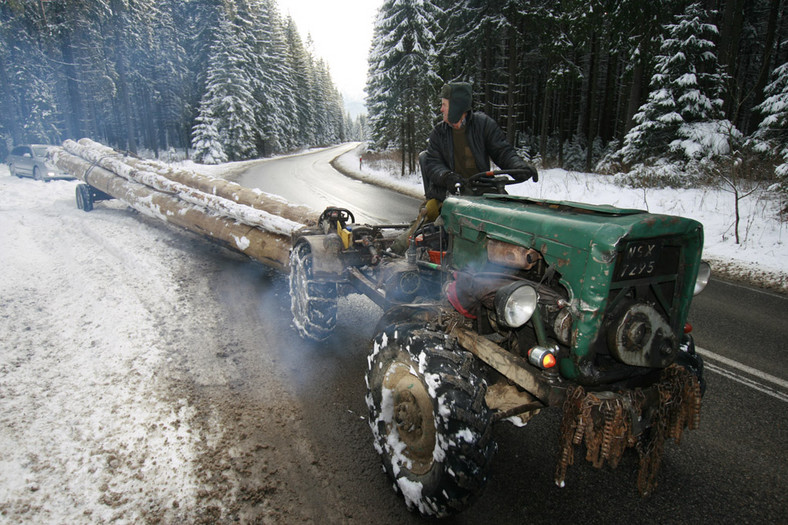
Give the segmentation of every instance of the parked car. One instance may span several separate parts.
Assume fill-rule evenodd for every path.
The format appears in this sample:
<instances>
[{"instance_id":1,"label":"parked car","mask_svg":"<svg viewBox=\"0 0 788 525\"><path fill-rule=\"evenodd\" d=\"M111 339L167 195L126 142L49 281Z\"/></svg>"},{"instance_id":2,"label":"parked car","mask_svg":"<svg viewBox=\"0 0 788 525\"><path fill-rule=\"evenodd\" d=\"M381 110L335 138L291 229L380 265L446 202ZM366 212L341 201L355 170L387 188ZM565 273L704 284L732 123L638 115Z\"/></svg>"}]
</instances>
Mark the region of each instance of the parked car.
<instances>
[{"instance_id":1,"label":"parked car","mask_svg":"<svg viewBox=\"0 0 788 525\"><path fill-rule=\"evenodd\" d=\"M22 177L24 176L31 177L37 180L74 179L75 177L68 175L55 166L48 157L47 150L49 146L37 144L21 145L15 147L9 155L7 160L10 172L12 176Z\"/></svg>"}]
</instances>

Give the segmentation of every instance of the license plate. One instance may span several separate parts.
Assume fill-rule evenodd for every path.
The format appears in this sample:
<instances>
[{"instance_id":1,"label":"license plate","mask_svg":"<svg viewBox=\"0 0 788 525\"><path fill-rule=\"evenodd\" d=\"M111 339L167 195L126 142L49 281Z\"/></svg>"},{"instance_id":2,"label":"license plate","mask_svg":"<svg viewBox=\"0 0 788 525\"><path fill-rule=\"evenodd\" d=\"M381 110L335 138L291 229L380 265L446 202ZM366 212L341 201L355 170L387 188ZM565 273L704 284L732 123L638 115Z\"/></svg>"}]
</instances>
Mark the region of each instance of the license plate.
<instances>
[{"instance_id":1,"label":"license plate","mask_svg":"<svg viewBox=\"0 0 788 525\"><path fill-rule=\"evenodd\" d=\"M617 276L618 280L636 279L650 277L656 273L662 249L662 242L656 241L634 241L627 244L623 253L623 256L617 272Z\"/></svg>"}]
</instances>

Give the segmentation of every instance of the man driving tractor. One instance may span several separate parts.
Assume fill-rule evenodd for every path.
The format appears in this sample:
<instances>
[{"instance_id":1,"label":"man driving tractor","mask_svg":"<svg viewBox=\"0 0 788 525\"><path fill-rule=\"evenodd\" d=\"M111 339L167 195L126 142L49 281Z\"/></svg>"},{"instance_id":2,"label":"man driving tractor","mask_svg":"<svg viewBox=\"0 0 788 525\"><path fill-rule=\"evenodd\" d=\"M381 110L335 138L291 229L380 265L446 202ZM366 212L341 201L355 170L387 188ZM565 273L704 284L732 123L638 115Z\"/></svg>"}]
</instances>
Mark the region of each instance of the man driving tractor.
<instances>
[{"instance_id":1,"label":"man driving tractor","mask_svg":"<svg viewBox=\"0 0 788 525\"><path fill-rule=\"evenodd\" d=\"M420 161L427 202L427 221L434 221L439 214L441 204L448 193L473 194L466 183L472 175L490 170L490 159L503 170L524 170L512 176L521 182L530 178L535 182L539 179L536 169L519 157L496 122L484 113L472 111L472 85L464 82L455 82L444 85L441 92L441 109L443 121L434 127L430 135L427 150L420 157Z\"/></svg>"},{"instance_id":2,"label":"man driving tractor","mask_svg":"<svg viewBox=\"0 0 788 525\"><path fill-rule=\"evenodd\" d=\"M518 156L496 121L484 113L472 111L472 85L465 82L453 82L443 86L441 93L441 112L444 120L435 126L430 134L427 150L422 152L419 156L426 201L422 206L418 217L411 227L400 235L391 248L395 253L403 254L415 229L426 222L434 222L440 214L442 203L448 194L480 195L493 189L489 186L477 183L469 184L469 178L490 170L490 159L502 170L508 171L515 182L523 182L529 179L538 182L537 170Z\"/></svg>"}]
</instances>

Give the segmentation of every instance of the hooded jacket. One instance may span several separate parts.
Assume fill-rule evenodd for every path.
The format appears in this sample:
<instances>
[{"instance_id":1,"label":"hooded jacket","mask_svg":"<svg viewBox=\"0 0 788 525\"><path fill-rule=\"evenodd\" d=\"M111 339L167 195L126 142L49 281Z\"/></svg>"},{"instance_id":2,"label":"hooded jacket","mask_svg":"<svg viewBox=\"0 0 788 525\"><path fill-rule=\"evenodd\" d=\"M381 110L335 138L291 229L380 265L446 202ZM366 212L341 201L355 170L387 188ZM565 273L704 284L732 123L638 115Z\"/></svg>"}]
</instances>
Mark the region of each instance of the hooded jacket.
<instances>
[{"instance_id":1,"label":"hooded jacket","mask_svg":"<svg viewBox=\"0 0 788 525\"><path fill-rule=\"evenodd\" d=\"M479 172L489 171L491 160L502 169L523 169L533 171L532 175L513 175L514 178L522 182L536 174L536 170L518 156L501 129L493 119L481 112L470 112L467 117L465 129L467 141ZM445 122L441 122L431 132L427 149L422 166L422 175L427 199L444 200L447 193L446 178L455 168L452 128Z\"/></svg>"}]
</instances>

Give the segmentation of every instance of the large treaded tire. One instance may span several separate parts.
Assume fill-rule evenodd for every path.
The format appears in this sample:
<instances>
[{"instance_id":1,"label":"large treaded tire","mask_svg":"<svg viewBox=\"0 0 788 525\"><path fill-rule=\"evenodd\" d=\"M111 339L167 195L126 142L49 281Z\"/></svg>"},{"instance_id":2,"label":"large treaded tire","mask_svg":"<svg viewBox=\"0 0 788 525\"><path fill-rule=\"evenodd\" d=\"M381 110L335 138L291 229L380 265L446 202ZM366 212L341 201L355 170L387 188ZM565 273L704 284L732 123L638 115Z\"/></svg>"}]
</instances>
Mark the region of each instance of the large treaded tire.
<instances>
[{"instance_id":1,"label":"large treaded tire","mask_svg":"<svg viewBox=\"0 0 788 525\"><path fill-rule=\"evenodd\" d=\"M485 402L486 382L477 374L475 358L468 352L451 348L444 333L422 328L416 325L389 327L374 339L366 376L368 391L367 400L375 447L381 457L386 472L394 482L394 488L404 496L408 508L417 510L424 516L445 517L460 512L473 503L485 487L496 444L492 436L491 413Z\"/></svg>"},{"instance_id":2,"label":"large treaded tire","mask_svg":"<svg viewBox=\"0 0 788 525\"><path fill-rule=\"evenodd\" d=\"M303 337L317 341L322 341L326 339L332 334L336 324L338 291L336 283L330 282L314 281L312 275L312 258L310 246L304 241L296 245L291 252L289 262L290 273L289 278L289 285L291 301L291 310L296 328Z\"/></svg>"}]
</instances>

